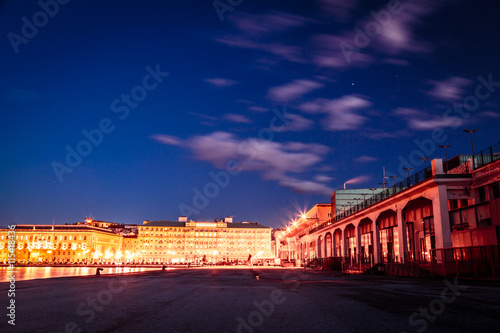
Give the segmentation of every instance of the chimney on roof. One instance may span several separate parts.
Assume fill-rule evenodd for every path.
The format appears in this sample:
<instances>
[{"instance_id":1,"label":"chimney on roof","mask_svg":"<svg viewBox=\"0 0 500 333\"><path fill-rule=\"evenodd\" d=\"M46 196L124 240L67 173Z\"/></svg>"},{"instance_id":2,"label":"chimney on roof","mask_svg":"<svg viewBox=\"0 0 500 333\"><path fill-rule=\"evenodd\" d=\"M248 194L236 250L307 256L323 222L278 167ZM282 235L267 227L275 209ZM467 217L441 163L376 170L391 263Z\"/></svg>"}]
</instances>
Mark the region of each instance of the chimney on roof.
<instances>
[{"instance_id":1,"label":"chimney on roof","mask_svg":"<svg viewBox=\"0 0 500 333\"><path fill-rule=\"evenodd\" d=\"M179 216L178 221L179 222L187 222L187 217L185 216Z\"/></svg>"},{"instance_id":2,"label":"chimney on roof","mask_svg":"<svg viewBox=\"0 0 500 333\"><path fill-rule=\"evenodd\" d=\"M224 220L225 223L233 223L233 218L231 217L225 217Z\"/></svg>"}]
</instances>

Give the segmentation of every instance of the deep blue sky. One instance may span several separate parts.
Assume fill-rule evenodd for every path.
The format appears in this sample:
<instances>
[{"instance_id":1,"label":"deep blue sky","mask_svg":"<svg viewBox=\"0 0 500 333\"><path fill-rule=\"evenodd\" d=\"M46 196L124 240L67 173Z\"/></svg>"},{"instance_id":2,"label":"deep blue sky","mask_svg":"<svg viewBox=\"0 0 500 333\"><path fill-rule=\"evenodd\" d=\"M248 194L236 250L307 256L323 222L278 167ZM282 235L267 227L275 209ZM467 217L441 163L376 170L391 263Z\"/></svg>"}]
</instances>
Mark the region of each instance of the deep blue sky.
<instances>
[{"instance_id":1,"label":"deep blue sky","mask_svg":"<svg viewBox=\"0 0 500 333\"><path fill-rule=\"evenodd\" d=\"M401 160L423 156L444 159L443 149L432 149L439 144L452 144L447 156L470 152L470 138L463 128L478 128L473 140L477 151L499 142L500 86L465 115L445 110L474 100L479 75L500 82L499 5L496 1L401 1L389 18L391 22L379 30L369 30L370 40L362 40L358 31L378 27L371 13L387 9L387 1L318 0L314 1L246 1L219 16L211 0L201 1L74 1L59 6L58 12L47 20L36 1L2 1L0 7L0 107L0 209L3 225L14 223L61 223L81 221L86 217L126 223L140 223L144 220L174 220L185 212L181 207L193 207L195 189L202 191L212 180L210 174L224 170L228 161L237 161L239 174L230 176L229 183L188 217L199 220L233 216L238 221L252 220L273 227L283 226L298 211L319 202L329 202L329 193L354 177L360 181L347 187L378 187L384 165L388 175L400 174ZM85 137L82 131L95 129L103 119L109 119L114 131L103 134L102 141L71 170L57 175L53 167L66 165L67 145L74 150ZM123 109L122 94L139 93L148 67L170 73L125 116L112 107ZM447 139L439 143L431 137L434 129L442 129ZM39 25L36 33L24 27L26 20L33 24L34 15ZM286 109L286 126L275 118ZM415 140L425 141L428 152L422 152ZM423 164L413 163L414 171L423 168Z\"/></svg>"}]
</instances>

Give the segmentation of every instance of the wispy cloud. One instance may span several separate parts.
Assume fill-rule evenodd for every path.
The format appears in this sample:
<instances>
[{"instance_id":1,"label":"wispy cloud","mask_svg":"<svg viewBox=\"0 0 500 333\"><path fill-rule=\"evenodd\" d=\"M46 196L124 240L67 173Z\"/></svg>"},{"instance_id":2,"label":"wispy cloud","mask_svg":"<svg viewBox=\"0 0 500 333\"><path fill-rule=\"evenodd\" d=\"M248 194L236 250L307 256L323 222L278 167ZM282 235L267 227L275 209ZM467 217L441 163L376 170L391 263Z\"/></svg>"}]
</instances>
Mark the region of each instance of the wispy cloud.
<instances>
[{"instance_id":1,"label":"wispy cloud","mask_svg":"<svg viewBox=\"0 0 500 333\"><path fill-rule=\"evenodd\" d=\"M323 113L327 114L324 124L325 128L332 131L350 130L359 129L367 119L367 118L357 113L360 110L371 106L372 102L360 95L347 95L336 99L331 100L322 98L303 104L299 107L302 111L312 113Z\"/></svg>"},{"instance_id":2,"label":"wispy cloud","mask_svg":"<svg viewBox=\"0 0 500 333\"><path fill-rule=\"evenodd\" d=\"M295 80L284 85L271 88L268 91L268 97L276 101L284 102L288 102L299 98L308 93L314 90L322 87L322 84L314 81L308 80Z\"/></svg>"},{"instance_id":3,"label":"wispy cloud","mask_svg":"<svg viewBox=\"0 0 500 333\"><path fill-rule=\"evenodd\" d=\"M241 12L240 14L231 16L230 20L237 29L243 34L249 36L262 36L268 34L281 33L293 28L302 26L308 19L303 17L283 12L272 12L265 14L254 14Z\"/></svg>"},{"instance_id":4,"label":"wispy cloud","mask_svg":"<svg viewBox=\"0 0 500 333\"><path fill-rule=\"evenodd\" d=\"M491 111L483 111L485 112L481 112L480 115L481 116L492 118L500 118L500 113Z\"/></svg>"},{"instance_id":5,"label":"wispy cloud","mask_svg":"<svg viewBox=\"0 0 500 333\"><path fill-rule=\"evenodd\" d=\"M292 29L303 26L309 19L303 17L282 12L269 12L271 13L257 15L248 13L242 13L235 15L230 19L236 31L235 33L220 37L215 38L215 41L229 46L256 50L265 52L271 54L275 57L293 62L303 63L305 60L302 55L302 48L297 46L276 42L278 36Z\"/></svg>"},{"instance_id":6,"label":"wispy cloud","mask_svg":"<svg viewBox=\"0 0 500 333\"><path fill-rule=\"evenodd\" d=\"M340 36L334 35L321 34L317 35L312 38L314 47L314 51L312 55L312 60L317 66L341 69L353 66L356 67L362 67L374 61L373 57L360 49L358 49L351 54L345 55L355 49L353 42L355 36L355 32L348 32ZM347 48L341 47L341 45L349 45Z\"/></svg>"},{"instance_id":7,"label":"wispy cloud","mask_svg":"<svg viewBox=\"0 0 500 333\"><path fill-rule=\"evenodd\" d=\"M364 132L362 134L367 137L374 140L380 140L390 138L397 138L406 136L410 136L407 130L392 131L391 132L383 131L375 129L371 128L373 129L368 129Z\"/></svg>"},{"instance_id":8,"label":"wispy cloud","mask_svg":"<svg viewBox=\"0 0 500 333\"><path fill-rule=\"evenodd\" d=\"M299 132L307 130L313 127L315 123L311 120L301 116L302 115L287 113L285 116L289 121L282 129L283 132L290 131Z\"/></svg>"},{"instance_id":9,"label":"wispy cloud","mask_svg":"<svg viewBox=\"0 0 500 333\"><path fill-rule=\"evenodd\" d=\"M361 163L373 162L377 161L377 159L376 157L368 156L364 155L366 156L360 156L358 157L353 161Z\"/></svg>"},{"instance_id":10,"label":"wispy cloud","mask_svg":"<svg viewBox=\"0 0 500 333\"><path fill-rule=\"evenodd\" d=\"M383 29L378 37L374 41L374 45L378 50L388 54L399 54L405 52L412 52L425 53L430 51L434 48L431 44L422 40L415 35L415 30L426 22L424 18L432 14L439 9L443 2L439 2L430 0L411 1L407 1L402 4L402 9L400 13L392 15L390 24ZM366 20L374 20L371 16Z\"/></svg>"},{"instance_id":11,"label":"wispy cloud","mask_svg":"<svg viewBox=\"0 0 500 333\"><path fill-rule=\"evenodd\" d=\"M305 62L305 61L302 55L302 50L299 46L288 45L282 44L278 42L263 42L250 40L244 37L238 36L228 36L221 38L215 38L216 41L225 44L229 46L250 49L267 52L282 59L284 59L293 62L301 63Z\"/></svg>"},{"instance_id":12,"label":"wispy cloud","mask_svg":"<svg viewBox=\"0 0 500 333\"><path fill-rule=\"evenodd\" d=\"M319 1L322 11L328 15L337 19L344 22L350 18L351 11L356 8L358 0L321 0Z\"/></svg>"},{"instance_id":13,"label":"wispy cloud","mask_svg":"<svg viewBox=\"0 0 500 333\"><path fill-rule=\"evenodd\" d=\"M246 115L236 114L226 114L225 113L224 118L232 122L239 123L252 123L252 120L245 116Z\"/></svg>"},{"instance_id":14,"label":"wispy cloud","mask_svg":"<svg viewBox=\"0 0 500 333\"><path fill-rule=\"evenodd\" d=\"M455 76L448 79L441 81L432 81L428 82L434 87L429 91L427 93L431 96L437 99L442 100L449 101L453 101L457 100L461 98L465 91L464 87L465 87L471 83L471 81L465 78Z\"/></svg>"},{"instance_id":15,"label":"wispy cloud","mask_svg":"<svg viewBox=\"0 0 500 333\"><path fill-rule=\"evenodd\" d=\"M218 120L218 117L213 116L196 112L190 111L188 113L193 115L199 118L207 120L211 120L213 121Z\"/></svg>"},{"instance_id":16,"label":"wispy cloud","mask_svg":"<svg viewBox=\"0 0 500 333\"><path fill-rule=\"evenodd\" d=\"M327 186L321 182L308 180L303 180L295 178L289 177L284 177L279 180L279 185L289 188L298 193L305 194L329 195L332 193L333 189Z\"/></svg>"},{"instance_id":17,"label":"wispy cloud","mask_svg":"<svg viewBox=\"0 0 500 333\"><path fill-rule=\"evenodd\" d=\"M318 182L322 182L325 183L330 181L334 179L333 178L325 175L323 175L319 174L321 175L317 175L313 177L314 180Z\"/></svg>"},{"instance_id":18,"label":"wispy cloud","mask_svg":"<svg viewBox=\"0 0 500 333\"><path fill-rule=\"evenodd\" d=\"M166 135L160 134L156 134L158 135L153 135L152 138L153 139L161 143L168 145L180 146L182 145L182 141L179 139L173 136Z\"/></svg>"},{"instance_id":19,"label":"wispy cloud","mask_svg":"<svg viewBox=\"0 0 500 333\"><path fill-rule=\"evenodd\" d=\"M265 112L269 111L269 108L261 107L262 106L258 106L252 105L254 106L250 106L249 105L248 110L256 112Z\"/></svg>"},{"instance_id":20,"label":"wispy cloud","mask_svg":"<svg viewBox=\"0 0 500 333\"><path fill-rule=\"evenodd\" d=\"M183 141L172 136L156 135L152 138L164 144L181 146L191 151L196 159L209 162L218 168L224 168L229 160L238 160L240 171L258 171L265 180L276 180L280 185L302 193L327 194L331 193L331 189L319 182L299 179L300 174L309 172L312 168L322 162L325 154L330 150L327 146L311 143L289 142L281 143L253 138L243 140L228 132L219 131L206 135L194 136Z\"/></svg>"},{"instance_id":21,"label":"wispy cloud","mask_svg":"<svg viewBox=\"0 0 500 333\"><path fill-rule=\"evenodd\" d=\"M238 84L238 82L237 81L223 78L206 78L208 79L204 79L204 81L209 83L212 85L220 88L221 87L227 87L232 86Z\"/></svg>"},{"instance_id":22,"label":"wispy cloud","mask_svg":"<svg viewBox=\"0 0 500 333\"><path fill-rule=\"evenodd\" d=\"M408 108L399 108L394 111L395 115L405 118L407 122L409 127L416 130L431 130L439 128L450 127L456 127L461 125L463 121L462 119L457 117L441 116L431 115L425 112L414 109Z\"/></svg>"},{"instance_id":23,"label":"wispy cloud","mask_svg":"<svg viewBox=\"0 0 500 333\"><path fill-rule=\"evenodd\" d=\"M314 63L319 66L341 69L351 67L362 67L377 61L400 65L408 65L407 61L395 57L409 53L426 53L433 50L433 45L416 36L415 30L426 22L424 18L438 10L440 6L436 1L422 0L412 2L406 1L400 6L401 12L390 15L390 22L382 27L380 23L375 23L381 28L376 32L366 34L366 30L370 23L377 22L372 14L368 14L356 24L354 29L345 30L335 34L318 34L312 37L314 48L311 56ZM337 0L323 0L322 3L327 7L329 6L340 13L349 13L349 9L354 8L355 2ZM381 9L386 10L386 4Z\"/></svg>"}]
</instances>

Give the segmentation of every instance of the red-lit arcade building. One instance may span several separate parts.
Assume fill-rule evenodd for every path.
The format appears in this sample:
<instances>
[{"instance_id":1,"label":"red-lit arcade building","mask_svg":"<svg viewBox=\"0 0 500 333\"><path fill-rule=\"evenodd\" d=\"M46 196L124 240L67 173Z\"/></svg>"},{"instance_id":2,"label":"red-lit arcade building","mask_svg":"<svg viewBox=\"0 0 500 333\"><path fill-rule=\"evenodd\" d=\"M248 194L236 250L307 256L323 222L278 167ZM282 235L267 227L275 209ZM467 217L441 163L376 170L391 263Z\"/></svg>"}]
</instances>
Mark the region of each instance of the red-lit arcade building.
<instances>
[{"instance_id":1,"label":"red-lit arcade building","mask_svg":"<svg viewBox=\"0 0 500 333\"><path fill-rule=\"evenodd\" d=\"M499 264L500 236L500 143L474 155L459 155L444 163L441 159L433 159L430 166L387 188L346 190L337 190L331 196L331 204L318 204L288 227L282 242L280 257L303 265L316 259L339 258L345 267L355 267L363 271L377 264L418 262L451 263L458 266L457 262L475 257L483 259L494 265Z\"/></svg>"}]
</instances>

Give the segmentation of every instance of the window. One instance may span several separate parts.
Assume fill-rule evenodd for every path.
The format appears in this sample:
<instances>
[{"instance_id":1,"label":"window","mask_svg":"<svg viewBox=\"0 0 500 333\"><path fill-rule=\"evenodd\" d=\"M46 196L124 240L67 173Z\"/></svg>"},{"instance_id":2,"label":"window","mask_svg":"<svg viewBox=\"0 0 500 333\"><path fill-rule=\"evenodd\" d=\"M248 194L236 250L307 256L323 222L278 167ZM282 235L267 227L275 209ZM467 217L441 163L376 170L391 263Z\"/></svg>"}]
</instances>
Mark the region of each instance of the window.
<instances>
[{"instance_id":1,"label":"window","mask_svg":"<svg viewBox=\"0 0 500 333\"><path fill-rule=\"evenodd\" d=\"M493 190L493 197L496 199L500 198L500 183L498 182L496 183L495 183L491 185Z\"/></svg>"},{"instance_id":2,"label":"window","mask_svg":"<svg viewBox=\"0 0 500 333\"><path fill-rule=\"evenodd\" d=\"M427 217L429 218L424 218L424 234L434 236L434 222L433 217Z\"/></svg>"},{"instance_id":3,"label":"window","mask_svg":"<svg viewBox=\"0 0 500 333\"><path fill-rule=\"evenodd\" d=\"M486 201L486 194L485 187L483 186L478 189L479 198L479 202L483 202Z\"/></svg>"}]
</instances>

